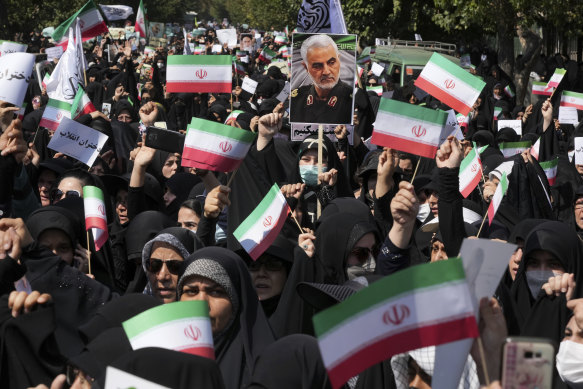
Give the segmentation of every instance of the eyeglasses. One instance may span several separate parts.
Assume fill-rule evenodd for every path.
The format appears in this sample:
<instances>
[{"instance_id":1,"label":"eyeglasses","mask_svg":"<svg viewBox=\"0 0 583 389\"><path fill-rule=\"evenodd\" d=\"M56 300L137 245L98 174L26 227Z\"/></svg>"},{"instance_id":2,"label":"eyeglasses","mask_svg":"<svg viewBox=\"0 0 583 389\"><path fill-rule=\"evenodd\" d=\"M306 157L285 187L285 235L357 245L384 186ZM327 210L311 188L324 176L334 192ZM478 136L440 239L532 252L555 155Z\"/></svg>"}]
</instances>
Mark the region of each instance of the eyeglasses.
<instances>
[{"instance_id":1,"label":"eyeglasses","mask_svg":"<svg viewBox=\"0 0 583 389\"><path fill-rule=\"evenodd\" d=\"M66 380L68 385L72 385L79 376L80 380L80 384L82 385L86 381L92 384L92 383L96 380L85 373L81 370L72 366L68 365L67 367L66 374Z\"/></svg>"},{"instance_id":2,"label":"eyeglasses","mask_svg":"<svg viewBox=\"0 0 583 389\"><path fill-rule=\"evenodd\" d=\"M363 263L367 261L371 255L376 259L377 256L379 251L379 248L375 245L372 249L367 247L355 247L351 250L350 255L352 255L356 257L360 263Z\"/></svg>"},{"instance_id":3,"label":"eyeglasses","mask_svg":"<svg viewBox=\"0 0 583 389\"><path fill-rule=\"evenodd\" d=\"M147 262L146 267L149 272L154 273L158 273L162 268L165 263L169 272L174 275L178 275L180 271L183 260L166 260L151 258Z\"/></svg>"},{"instance_id":4,"label":"eyeglasses","mask_svg":"<svg viewBox=\"0 0 583 389\"><path fill-rule=\"evenodd\" d=\"M59 189L56 189L51 192L51 200L54 201L62 199L64 195L64 197L81 197L81 193L79 191L75 190L69 190L65 192L64 192Z\"/></svg>"},{"instance_id":5,"label":"eyeglasses","mask_svg":"<svg viewBox=\"0 0 583 389\"><path fill-rule=\"evenodd\" d=\"M273 259L270 259L266 260L258 260L253 262L249 264L249 271L254 272L256 272L260 270L263 265L266 271L279 271L283 270L284 266L283 262L279 260Z\"/></svg>"}]
</instances>

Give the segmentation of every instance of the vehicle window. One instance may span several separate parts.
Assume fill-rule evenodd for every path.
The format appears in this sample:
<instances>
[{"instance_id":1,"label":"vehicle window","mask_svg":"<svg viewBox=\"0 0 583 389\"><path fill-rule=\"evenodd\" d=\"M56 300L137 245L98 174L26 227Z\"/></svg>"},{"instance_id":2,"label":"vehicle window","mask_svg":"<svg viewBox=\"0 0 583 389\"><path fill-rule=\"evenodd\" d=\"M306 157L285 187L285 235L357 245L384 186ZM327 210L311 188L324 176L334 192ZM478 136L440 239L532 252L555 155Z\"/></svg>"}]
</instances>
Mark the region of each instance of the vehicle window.
<instances>
[{"instance_id":1,"label":"vehicle window","mask_svg":"<svg viewBox=\"0 0 583 389\"><path fill-rule=\"evenodd\" d=\"M412 80L416 80L417 78L421 72L424 66L416 65L418 66L410 65L405 67L405 77L404 84L405 84Z\"/></svg>"}]
</instances>

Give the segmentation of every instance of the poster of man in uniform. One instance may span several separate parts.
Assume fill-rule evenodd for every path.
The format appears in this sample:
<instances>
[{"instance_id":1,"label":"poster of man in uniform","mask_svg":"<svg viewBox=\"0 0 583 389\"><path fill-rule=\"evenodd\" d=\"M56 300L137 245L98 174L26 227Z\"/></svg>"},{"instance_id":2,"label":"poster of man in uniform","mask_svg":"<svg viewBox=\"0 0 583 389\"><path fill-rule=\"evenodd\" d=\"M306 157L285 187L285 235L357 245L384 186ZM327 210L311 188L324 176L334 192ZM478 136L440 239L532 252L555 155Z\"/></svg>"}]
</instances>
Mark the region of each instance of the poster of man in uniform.
<instances>
[{"instance_id":1,"label":"poster of man in uniform","mask_svg":"<svg viewBox=\"0 0 583 389\"><path fill-rule=\"evenodd\" d=\"M356 35L294 33L292 37L293 42L290 115L290 121L294 123L327 124L352 124L354 100L354 88L356 73Z\"/></svg>"}]
</instances>

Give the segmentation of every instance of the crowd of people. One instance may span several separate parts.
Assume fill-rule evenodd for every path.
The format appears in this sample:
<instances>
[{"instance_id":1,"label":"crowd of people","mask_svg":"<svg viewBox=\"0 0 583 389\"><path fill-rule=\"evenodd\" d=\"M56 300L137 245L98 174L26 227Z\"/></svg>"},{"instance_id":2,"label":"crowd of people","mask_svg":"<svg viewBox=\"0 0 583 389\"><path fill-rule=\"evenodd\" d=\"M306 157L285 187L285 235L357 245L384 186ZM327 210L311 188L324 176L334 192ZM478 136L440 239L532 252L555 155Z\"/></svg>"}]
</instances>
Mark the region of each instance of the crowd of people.
<instances>
[{"instance_id":1,"label":"crowd of people","mask_svg":"<svg viewBox=\"0 0 583 389\"><path fill-rule=\"evenodd\" d=\"M574 164L575 138L583 135L583 128L557 121L561 90L583 92L577 64L562 55L540 60L538 74L548 78L557 66L568 70L553 98L544 97L526 107L504 91L507 86L516 89L491 52L471 51L472 71L487 83L463 127L464 140L447 137L433 160L393 149L377 147L369 142L381 97L448 111L449 107L433 97L419 92L411 82L403 86L389 75L374 76L367 65L354 91L353 125L336 125L333 139L322 139L322 173L318 173L318 135L290 141L289 102L275 99L289 79L288 65L273 34L265 31L259 44L254 31L238 27L239 45L212 53L217 41L214 25L204 24L186 39L204 47L205 55L246 53L245 74L259 83L253 95L241 88L241 75L233 71L232 94L165 92L167 56L183 54L184 38L179 33L146 55L143 44L104 37L85 44L87 93L97 110L76 120L110 137L91 168L47 147L52 132L38 126L49 96L37 80L30 81L24 119L13 119L19 108L0 100L0 286L0 386L6 388L63 387L65 381L77 388L104 387L106 366L113 366L165 386L175 388L330 388L311 320L314 314L341 302L381 278L412 266L457 257L464 239L476 236L501 177L506 172L510 186L493 220L485 222L478 238L505 241L517 245L493 299L481 301L480 331L486 353L471 352L459 388L500 387L503 343L507 336L541 337L554 341L557 353L552 388L579 387L583 384L583 275L581 270L583 226L583 165ZM161 303L202 299L208 302L216 361L170 350L151 348L133 351L120 323ZM180 154L147 147L142 129L163 121L168 130L184 133L192 118L206 119L256 133L258 137L236 172L228 173L182 167ZM345 384L346 388L429 388L434 370L434 347L398 355L363 371ZM264 197L277 182L302 230L290 216L272 245L254 262L232 234ZM83 186L99 186L105 194L109 239L98 251L85 229ZM459 165L473 147L486 147L481 153L483 179L466 199L459 191ZM504 158L498 144L523 140L539 141L539 149ZM552 186L539 163L558 158L557 175ZM522 134L510 128L497 129L496 119L521 119ZM37 34L31 34L31 47L45 48L48 44ZM281 53L269 62L259 58L265 48ZM366 86L383 85L383 96L366 90Z\"/></svg>"}]
</instances>

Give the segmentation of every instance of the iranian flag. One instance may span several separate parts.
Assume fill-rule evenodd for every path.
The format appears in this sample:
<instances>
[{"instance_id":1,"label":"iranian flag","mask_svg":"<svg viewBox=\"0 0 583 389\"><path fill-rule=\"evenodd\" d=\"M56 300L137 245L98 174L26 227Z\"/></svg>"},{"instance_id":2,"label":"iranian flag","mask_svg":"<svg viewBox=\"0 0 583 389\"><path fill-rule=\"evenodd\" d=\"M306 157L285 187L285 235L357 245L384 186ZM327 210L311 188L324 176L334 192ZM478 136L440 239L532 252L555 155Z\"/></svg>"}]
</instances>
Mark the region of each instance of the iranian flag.
<instances>
[{"instance_id":1,"label":"iranian flag","mask_svg":"<svg viewBox=\"0 0 583 389\"><path fill-rule=\"evenodd\" d=\"M203 46L196 46L194 50L194 54L197 55L201 55L204 51L205 53L205 47Z\"/></svg>"},{"instance_id":2,"label":"iranian flag","mask_svg":"<svg viewBox=\"0 0 583 389\"><path fill-rule=\"evenodd\" d=\"M136 18L135 27L134 27L136 32L139 32L140 36L146 38L147 36L147 23L146 12L145 8L143 4L143 0L140 0L140 2Z\"/></svg>"},{"instance_id":3,"label":"iranian flag","mask_svg":"<svg viewBox=\"0 0 583 389\"><path fill-rule=\"evenodd\" d=\"M366 88L367 92L370 91L375 93L379 96L382 96L383 92L383 86L381 85L377 86L367 86Z\"/></svg>"},{"instance_id":4,"label":"iranian flag","mask_svg":"<svg viewBox=\"0 0 583 389\"><path fill-rule=\"evenodd\" d=\"M551 88L555 88L559 85L566 73L566 70L561 68L556 68L554 72L554 73L546 86L545 91L547 91L551 89Z\"/></svg>"},{"instance_id":5,"label":"iranian flag","mask_svg":"<svg viewBox=\"0 0 583 389\"><path fill-rule=\"evenodd\" d=\"M123 328L133 349L135 350L148 347L158 347L201 356L215 360L213 339L207 301L180 301L171 303L160 305L143 312L122 323Z\"/></svg>"},{"instance_id":6,"label":"iranian flag","mask_svg":"<svg viewBox=\"0 0 583 389\"><path fill-rule=\"evenodd\" d=\"M503 174L490 203L488 210L489 225L491 225L496 213L505 194L508 188L508 181L506 172Z\"/></svg>"},{"instance_id":7,"label":"iranian flag","mask_svg":"<svg viewBox=\"0 0 583 389\"><path fill-rule=\"evenodd\" d=\"M71 111L71 115L73 119L76 119L82 115L97 111L96 110L89 97L82 86L80 84L79 86L72 104Z\"/></svg>"},{"instance_id":8,"label":"iranian flag","mask_svg":"<svg viewBox=\"0 0 583 389\"><path fill-rule=\"evenodd\" d=\"M313 318L314 327L323 361L333 388L340 388L350 378L357 375L369 367L398 354L412 350L479 336L472 301L461 260L457 257L452 259L410 267L380 280L374 283L340 303L317 314Z\"/></svg>"},{"instance_id":9,"label":"iranian flag","mask_svg":"<svg viewBox=\"0 0 583 389\"><path fill-rule=\"evenodd\" d=\"M225 122L225 124L229 122L230 120L235 119L240 115L238 114L244 113L243 111L239 110L233 110L226 119Z\"/></svg>"},{"instance_id":10,"label":"iranian flag","mask_svg":"<svg viewBox=\"0 0 583 389\"><path fill-rule=\"evenodd\" d=\"M245 76L246 72L245 67L241 62L237 61L236 60L233 64L234 68L236 74L239 75Z\"/></svg>"},{"instance_id":11,"label":"iranian flag","mask_svg":"<svg viewBox=\"0 0 583 389\"><path fill-rule=\"evenodd\" d=\"M182 157L182 166L192 167L216 171L229 172L235 170L240 164L245 157L257 135L251 132L204 119L193 118L187 130Z\"/></svg>"},{"instance_id":12,"label":"iranian flag","mask_svg":"<svg viewBox=\"0 0 583 389\"><path fill-rule=\"evenodd\" d=\"M25 102L23 102L22 105L17 113L17 118L22 121L23 120L27 105L29 105Z\"/></svg>"},{"instance_id":13,"label":"iranian flag","mask_svg":"<svg viewBox=\"0 0 583 389\"><path fill-rule=\"evenodd\" d=\"M434 53L424 68L415 82L415 85L460 113L467 116L486 83L472 75L462 68L444 57L438 53Z\"/></svg>"},{"instance_id":14,"label":"iranian flag","mask_svg":"<svg viewBox=\"0 0 583 389\"><path fill-rule=\"evenodd\" d=\"M43 88L46 88L46 85L50 79L51 76L50 73L46 72L41 83Z\"/></svg>"},{"instance_id":15,"label":"iranian flag","mask_svg":"<svg viewBox=\"0 0 583 389\"><path fill-rule=\"evenodd\" d=\"M504 91L508 97L513 98L515 95L510 86L511 85L507 85L504 89Z\"/></svg>"},{"instance_id":16,"label":"iranian flag","mask_svg":"<svg viewBox=\"0 0 583 389\"><path fill-rule=\"evenodd\" d=\"M286 200L277 184L274 184L264 198L254 210L233 233L247 253L255 260L271 245L278 235L284 224L290 210Z\"/></svg>"},{"instance_id":17,"label":"iranian flag","mask_svg":"<svg viewBox=\"0 0 583 389\"><path fill-rule=\"evenodd\" d=\"M85 222L86 230L91 229L95 245L97 252L105 244L108 238L108 230L105 205L103 193L100 188L93 186L83 186L83 196L85 215Z\"/></svg>"},{"instance_id":18,"label":"iranian flag","mask_svg":"<svg viewBox=\"0 0 583 389\"><path fill-rule=\"evenodd\" d=\"M232 93L232 58L228 55L198 56L191 56L174 55L168 56L167 63L167 92L172 93Z\"/></svg>"},{"instance_id":19,"label":"iranian flag","mask_svg":"<svg viewBox=\"0 0 583 389\"><path fill-rule=\"evenodd\" d=\"M47 128L53 131L56 130L63 117L71 118L71 109L72 105L66 102L56 99L49 98L42 117L40 121L39 126Z\"/></svg>"},{"instance_id":20,"label":"iranian flag","mask_svg":"<svg viewBox=\"0 0 583 389\"><path fill-rule=\"evenodd\" d=\"M459 113L457 115L456 113L456 118L460 127L468 127L469 125L469 120L470 120L469 116L463 115Z\"/></svg>"},{"instance_id":21,"label":"iranian flag","mask_svg":"<svg viewBox=\"0 0 583 389\"><path fill-rule=\"evenodd\" d=\"M546 91L547 84L543 82L539 82L533 81L532 84L532 94L537 95L551 96L554 91L554 88L550 90Z\"/></svg>"},{"instance_id":22,"label":"iranian flag","mask_svg":"<svg viewBox=\"0 0 583 389\"><path fill-rule=\"evenodd\" d=\"M261 52L259 56L259 60L266 63L270 63L273 58L278 54L268 48L264 48Z\"/></svg>"},{"instance_id":23,"label":"iranian flag","mask_svg":"<svg viewBox=\"0 0 583 389\"><path fill-rule=\"evenodd\" d=\"M531 141L520 141L518 142L506 142L500 143L499 148L505 158L507 158L521 153L525 150L531 147Z\"/></svg>"},{"instance_id":24,"label":"iranian flag","mask_svg":"<svg viewBox=\"0 0 583 389\"><path fill-rule=\"evenodd\" d=\"M498 116L502 113L502 108L500 107L494 107L493 118L494 120L498 120Z\"/></svg>"},{"instance_id":25,"label":"iranian flag","mask_svg":"<svg viewBox=\"0 0 583 389\"><path fill-rule=\"evenodd\" d=\"M156 51L155 47L147 46L144 49L144 54L147 56L154 56Z\"/></svg>"},{"instance_id":26,"label":"iranian flag","mask_svg":"<svg viewBox=\"0 0 583 389\"><path fill-rule=\"evenodd\" d=\"M283 35L278 35L276 36L274 41L275 43L280 45L288 43L287 42L287 37Z\"/></svg>"},{"instance_id":27,"label":"iranian flag","mask_svg":"<svg viewBox=\"0 0 583 389\"><path fill-rule=\"evenodd\" d=\"M59 26L55 30L52 35L53 40L56 42L56 45L66 47L68 43L68 38L66 33L70 27L74 27L75 21L78 17L82 36L82 41L86 41L97 36L98 35L109 31L107 26L101 14L99 9L95 4L93 0L89 0L84 6Z\"/></svg>"},{"instance_id":28,"label":"iranian flag","mask_svg":"<svg viewBox=\"0 0 583 389\"><path fill-rule=\"evenodd\" d=\"M567 91L563 91L561 97L560 106L567 107L573 107L579 110L583 110L583 93L579 93Z\"/></svg>"},{"instance_id":29,"label":"iranian flag","mask_svg":"<svg viewBox=\"0 0 583 389\"><path fill-rule=\"evenodd\" d=\"M467 198L472 191L473 191L480 181L482 173L482 167L479 155L477 152L477 148L475 144L470 152L462 161L459 170L459 184L460 192L464 198Z\"/></svg>"},{"instance_id":30,"label":"iranian flag","mask_svg":"<svg viewBox=\"0 0 583 389\"><path fill-rule=\"evenodd\" d=\"M552 160L548 161L539 163L541 167L544 171L546 175L549 185L552 186L554 185L556 179L558 163L558 157L556 157Z\"/></svg>"},{"instance_id":31,"label":"iranian flag","mask_svg":"<svg viewBox=\"0 0 583 389\"><path fill-rule=\"evenodd\" d=\"M433 159L439 145L440 135L448 116L447 112L429 109L391 99L381 98L371 140L373 144L398 150Z\"/></svg>"}]
</instances>

